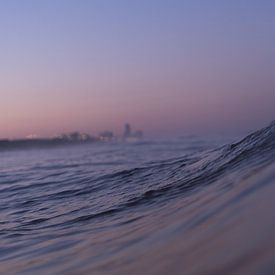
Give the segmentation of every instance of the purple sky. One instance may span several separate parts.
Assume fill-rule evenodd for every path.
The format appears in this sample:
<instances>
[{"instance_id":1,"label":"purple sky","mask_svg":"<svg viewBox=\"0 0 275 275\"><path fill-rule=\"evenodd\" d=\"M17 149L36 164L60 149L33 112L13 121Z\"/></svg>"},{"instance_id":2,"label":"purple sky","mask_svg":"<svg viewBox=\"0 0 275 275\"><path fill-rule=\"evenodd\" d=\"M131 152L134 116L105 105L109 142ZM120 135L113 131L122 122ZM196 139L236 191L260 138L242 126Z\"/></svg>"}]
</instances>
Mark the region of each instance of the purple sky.
<instances>
[{"instance_id":1,"label":"purple sky","mask_svg":"<svg viewBox=\"0 0 275 275\"><path fill-rule=\"evenodd\" d=\"M77 130L94 134L107 128L119 134L125 122L131 123L134 128L141 128L150 136L174 136L192 133L241 133L262 127L275 118L275 1L261 0L200 1L196 0L115 0L50 0L44 1L30 0L0 1L0 31L1 35L0 54L0 137L21 137L33 133L43 136L49 136L62 132Z\"/></svg>"}]
</instances>

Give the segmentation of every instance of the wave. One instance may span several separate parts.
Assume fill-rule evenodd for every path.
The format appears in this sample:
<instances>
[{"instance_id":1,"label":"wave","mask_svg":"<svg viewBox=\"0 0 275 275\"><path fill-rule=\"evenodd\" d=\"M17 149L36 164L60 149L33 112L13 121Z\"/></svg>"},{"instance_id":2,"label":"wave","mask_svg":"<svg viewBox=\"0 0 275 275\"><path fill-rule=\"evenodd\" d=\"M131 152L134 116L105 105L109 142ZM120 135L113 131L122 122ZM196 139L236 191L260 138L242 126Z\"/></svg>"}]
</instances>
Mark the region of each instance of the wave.
<instances>
[{"instance_id":1,"label":"wave","mask_svg":"<svg viewBox=\"0 0 275 275\"><path fill-rule=\"evenodd\" d=\"M162 161L148 163L143 166L98 176L84 175L79 174L68 177L66 171L79 168L79 165L69 164L57 165L58 174L50 178L49 176L39 177L35 184L31 181L23 184L3 184L1 189L2 195L6 197L35 192L35 197L29 196L25 200L16 202L16 207L25 209L39 206L44 203L54 203L67 200L85 200L94 207L83 213L82 208L74 211L74 215L63 214L68 217L63 225L70 225L88 221L93 219L106 218L120 212L144 205L156 205L160 201L167 201L177 196L185 196L197 188L217 182L227 182L227 175L230 175L231 182L234 177L238 180L249 175L273 162L275 158L275 120L269 126L253 133L238 142L226 145L216 149L183 156L179 158ZM50 167L38 165L32 167L34 174L41 171L48 172L54 169L54 165L50 163ZM39 218L28 221L25 225L33 225L45 222L49 219Z\"/></svg>"},{"instance_id":2,"label":"wave","mask_svg":"<svg viewBox=\"0 0 275 275\"><path fill-rule=\"evenodd\" d=\"M227 182L226 176L230 175L231 182L235 175L236 180L247 177L256 171L268 165L275 160L275 120L269 126L253 133L238 142L222 146L220 148L193 155L188 155L181 158L158 162L154 162L151 166L147 166L124 170L102 176L92 180L93 186L86 186L85 190L65 194L67 195L89 195L96 190L103 189L109 189L113 196L120 196L119 203L103 209L99 212L81 216L69 221L70 223L87 221L96 218L110 216L133 207L156 203L160 200L168 200L173 198L177 195L188 195L188 192L197 188L220 181ZM93 184L97 182L97 189Z\"/></svg>"}]
</instances>

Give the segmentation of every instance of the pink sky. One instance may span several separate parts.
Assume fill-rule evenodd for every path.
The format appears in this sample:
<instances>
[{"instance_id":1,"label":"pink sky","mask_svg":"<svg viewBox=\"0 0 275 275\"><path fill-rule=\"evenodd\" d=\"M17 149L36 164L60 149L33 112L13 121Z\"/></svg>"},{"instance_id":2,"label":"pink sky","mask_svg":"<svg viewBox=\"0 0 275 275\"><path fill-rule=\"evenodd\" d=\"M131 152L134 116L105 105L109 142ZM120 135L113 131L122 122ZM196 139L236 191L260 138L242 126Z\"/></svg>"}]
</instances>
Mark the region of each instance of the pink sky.
<instances>
[{"instance_id":1,"label":"pink sky","mask_svg":"<svg viewBox=\"0 0 275 275\"><path fill-rule=\"evenodd\" d=\"M95 134L108 128L119 135L125 122L131 123L134 128L141 128L150 136L173 136L188 133L235 133L248 131L267 125L275 116L275 48L274 19L275 5L266 1L235 2L230 4L218 4L213 1L199 5L192 1L186 1L184 5L179 1L140 1L140 4L131 4L125 1L118 1L116 5L99 1L84 2L80 5L73 1L61 1L57 4L53 1L41 4L30 1L25 3L9 4L0 4L0 30L5 38L2 44L0 75L0 138L9 137L21 137L33 133L42 136L50 136L58 133L76 130Z\"/></svg>"}]
</instances>

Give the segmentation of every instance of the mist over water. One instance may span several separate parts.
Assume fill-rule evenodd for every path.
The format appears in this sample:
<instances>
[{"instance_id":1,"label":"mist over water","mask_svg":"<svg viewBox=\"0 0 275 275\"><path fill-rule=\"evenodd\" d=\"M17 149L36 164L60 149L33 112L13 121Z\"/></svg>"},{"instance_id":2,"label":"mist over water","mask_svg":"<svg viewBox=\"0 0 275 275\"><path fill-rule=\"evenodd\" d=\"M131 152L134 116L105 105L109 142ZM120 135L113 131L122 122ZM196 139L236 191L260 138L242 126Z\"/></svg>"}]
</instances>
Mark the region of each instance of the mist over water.
<instances>
[{"instance_id":1,"label":"mist over water","mask_svg":"<svg viewBox=\"0 0 275 275\"><path fill-rule=\"evenodd\" d=\"M173 140L154 140L131 143L96 143L79 146L71 146L48 149L16 150L0 152L0 272L14 274L60 273L77 274L81 273L100 274L274 274L275 238L274 199L275 187L275 122L239 141L213 140L194 137L189 137Z\"/></svg>"}]
</instances>

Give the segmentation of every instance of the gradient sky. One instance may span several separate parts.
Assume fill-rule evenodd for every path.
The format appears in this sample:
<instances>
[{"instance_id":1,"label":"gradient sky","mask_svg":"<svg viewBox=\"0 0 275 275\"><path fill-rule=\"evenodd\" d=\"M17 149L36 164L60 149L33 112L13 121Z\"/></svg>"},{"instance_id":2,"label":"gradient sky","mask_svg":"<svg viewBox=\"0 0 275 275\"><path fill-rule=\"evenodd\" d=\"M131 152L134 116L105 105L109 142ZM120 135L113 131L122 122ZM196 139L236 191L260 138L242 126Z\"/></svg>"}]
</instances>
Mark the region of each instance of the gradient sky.
<instances>
[{"instance_id":1,"label":"gradient sky","mask_svg":"<svg viewBox=\"0 0 275 275\"><path fill-rule=\"evenodd\" d=\"M107 128L119 134L125 122L130 122L134 128L141 128L150 136L181 135L187 133L233 133L242 132L266 126L275 116L275 1L261 0L185 0L43 0L0 1L0 137L20 137L33 133L43 136L74 130L84 131L94 134Z\"/></svg>"}]
</instances>

